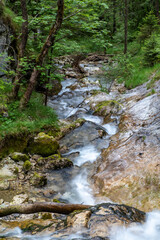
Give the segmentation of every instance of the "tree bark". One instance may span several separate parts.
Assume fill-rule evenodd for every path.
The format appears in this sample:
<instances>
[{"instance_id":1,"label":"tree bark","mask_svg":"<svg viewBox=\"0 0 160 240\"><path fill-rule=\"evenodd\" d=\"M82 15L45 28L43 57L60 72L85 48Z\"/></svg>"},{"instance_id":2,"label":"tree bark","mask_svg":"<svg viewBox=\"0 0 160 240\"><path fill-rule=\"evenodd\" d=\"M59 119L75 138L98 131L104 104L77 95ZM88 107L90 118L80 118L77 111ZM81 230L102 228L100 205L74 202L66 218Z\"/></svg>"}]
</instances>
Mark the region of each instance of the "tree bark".
<instances>
[{"instance_id":1,"label":"tree bark","mask_svg":"<svg viewBox=\"0 0 160 240\"><path fill-rule=\"evenodd\" d=\"M114 34L116 31L116 0L113 0L113 28L112 33Z\"/></svg>"},{"instance_id":2,"label":"tree bark","mask_svg":"<svg viewBox=\"0 0 160 240\"><path fill-rule=\"evenodd\" d=\"M32 93L36 84L37 80L38 77L40 72L39 67L42 67L44 59L48 53L49 48L54 45L56 35L62 24L63 19L64 5L64 0L58 0L57 2L58 8L57 15L55 23L52 27L47 38L45 43L44 44L37 60L36 66L35 67L31 75L28 86L24 95L21 100L20 107L21 108L25 107L29 101Z\"/></svg>"},{"instance_id":3,"label":"tree bark","mask_svg":"<svg viewBox=\"0 0 160 240\"><path fill-rule=\"evenodd\" d=\"M159 7L159 0L155 0L155 5L156 11L156 15L159 20L159 24L160 24L160 20Z\"/></svg>"},{"instance_id":4,"label":"tree bark","mask_svg":"<svg viewBox=\"0 0 160 240\"><path fill-rule=\"evenodd\" d=\"M124 24L124 33L125 31L124 36L124 54L128 53L127 52L127 46L128 32L128 0L124 0L125 6L124 5L125 9L125 13Z\"/></svg>"},{"instance_id":5,"label":"tree bark","mask_svg":"<svg viewBox=\"0 0 160 240\"><path fill-rule=\"evenodd\" d=\"M76 210L83 210L87 209L92 206L90 205L72 204L53 203L47 202L43 203L39 202L40 203L29 204L13 205L1 208L0 209L0 217L2 217L13 214L17 213L22 214L31 214L39 212L47 212L63 214L69 214Z\"/></svg>"},{"instance_id":6,"label":"tree bark","mask_svg":"<svg viewBox=\"0 0 160 240\"><path fill-rule=\"evenodd\" d=\"M21 0L21 4L22 16L23 20L24 20L22 24L21 35L21 41L19 47L18 62L16 72L16 76L13 84L14 86L12 91L12 95L15 100L18 96L18 94L20 87L21 77L21 59L22 57L23 59L28 37L28 14L27 9L26 0Z\"/></svg>"}]
</instances>

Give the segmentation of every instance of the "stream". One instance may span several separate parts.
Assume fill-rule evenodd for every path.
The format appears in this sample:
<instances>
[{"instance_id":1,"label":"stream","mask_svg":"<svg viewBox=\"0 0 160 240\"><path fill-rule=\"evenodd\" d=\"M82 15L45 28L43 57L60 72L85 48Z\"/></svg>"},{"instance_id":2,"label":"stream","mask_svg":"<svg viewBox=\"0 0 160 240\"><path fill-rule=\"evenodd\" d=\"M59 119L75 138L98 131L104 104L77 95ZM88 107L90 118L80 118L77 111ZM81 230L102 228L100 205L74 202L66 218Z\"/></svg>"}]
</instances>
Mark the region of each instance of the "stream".
<instances>
[{"instance_id":1,"label":"stream","mask_svg":"<svg viewBox=\"0 0 160 240\"><path fill-rule=\"evenodd\" d=\"M63 184L59 186L59 190L62 194L61 199L66 202L75 203L81 203L93 205L97 203L103 202L108 199L97 199L92 191L91 183L88 174L94 171L95 163L100 158L101 150L109 146L110 136L114 135L118 130L118 117L113 115L112 117L113 121L110 123L104 125L102 117L93 115L93 112L90 108L87 98L91 96L96 90L100 90L100 86L98 78L93 75L91 75L80 81L76 79L67 79L62 82L62 89L58 95L48 100L48 105L54 109L55 109L59 119L63 119L71 121L79 118L83 118L86 122L82 126L68 134L60 141L60 146L67 146L67 150L62 155L72 160L74 164L74 168L72 170L62 170L62 174L61 177L64 178L64 171L67 176L67 181L56 181ZM95 65L90 64L87 68L90 72L95 69ZM98 133L101 132L102 136Z\"/></svg>"},{"instance_id":2,"label":"stream","mask_svg":"<svg viewBox=\"0 0 160 240\"><path fill-rule=\"evenodd\" d=\"M94 191L93 186L92 177L97 167L101 157L101 151L109 146L110 142L110 137L114 135L118 132L119 116L113 114L111 117L112 121L108 123L104 123L104 119L99 116L93 115L93 112L90 108L88 99L96 91L101 89L99 77L92 74L84 78L86 79L79 80L72 78L68 78L62 82L62 89L57 96L53 97L48 100L48 105L55 110L60 120L73 121L79 118L85 119L85 123L81 126L75 129L60 140L61 149L64 145L65 147L61 156L67 157L73 161L74 165L72 168L64 169L48 173L48 183L45 189L49 189L58 194L54 197L66 203L76 203L93 205L104 202L109 202L110 200L104 197L97 197L97 195ZM160 232L160 212L157 212L148 213L146 222L144 224L134 225L128 228L124 228L120 227L115 229L111 235L109 240L159 240ZM86 239L83 234L78 232L72 235L59 238L54 238L54 234L45 236L41 235L32 236L30 235L25 235L18 227L6 233L0 233L0 239L21 239L25 240L29 239L38 240L64 239L68 240L75 239ZM92 72L97 66L91 64L86 67L89 72ZM110 83L107 83L106 87L110 87ZM53 199L52 194L51 197Z\"/></svg>"}]
</instances>

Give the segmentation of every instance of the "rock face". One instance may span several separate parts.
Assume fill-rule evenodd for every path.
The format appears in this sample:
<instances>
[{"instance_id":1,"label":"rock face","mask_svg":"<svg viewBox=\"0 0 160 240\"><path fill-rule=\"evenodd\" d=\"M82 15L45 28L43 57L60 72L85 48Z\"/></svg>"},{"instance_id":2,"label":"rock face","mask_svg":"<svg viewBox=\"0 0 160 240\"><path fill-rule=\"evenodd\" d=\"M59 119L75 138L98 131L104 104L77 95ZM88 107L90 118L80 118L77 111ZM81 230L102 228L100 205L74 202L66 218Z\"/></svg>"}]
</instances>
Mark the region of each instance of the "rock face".
<instances>
[{"instance_id":1,"label":"rock face","mask_svg":"<svg viewBox=\"0 0 160 240\"><path fill-rule=\"evenodd\" d=\"M102 151L102 161L99 166L97 174L94 177L96 186L100 194L107 196L113 201L116 202L128 204L146 211L160 207L159 202L159 190L160 182L159 177L160 169L159 165L160 155L160 128L159 130L160 122L160 99L159 88L160 80L155 85L155 94L152 95L148 94L150 90L147 89L145 84L127 92L124 94L115 94L115 90L110 96L122 104L123 108L123 114L121 115L119 127L120 131L116 135L112 136L109 148Z\"/></svg>"}]
</instances>

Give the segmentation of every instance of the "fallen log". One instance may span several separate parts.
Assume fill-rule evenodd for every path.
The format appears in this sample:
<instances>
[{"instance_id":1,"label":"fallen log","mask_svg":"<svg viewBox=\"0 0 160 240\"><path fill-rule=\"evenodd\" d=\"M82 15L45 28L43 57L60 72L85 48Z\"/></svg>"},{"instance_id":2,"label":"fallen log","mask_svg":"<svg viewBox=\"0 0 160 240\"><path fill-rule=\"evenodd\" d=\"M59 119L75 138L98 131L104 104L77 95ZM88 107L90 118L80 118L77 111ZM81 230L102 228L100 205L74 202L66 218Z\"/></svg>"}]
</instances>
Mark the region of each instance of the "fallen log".
<instances>
[{"instance_id":1,"label":"fallen log","mask_svg":"<svg viewBox=\"0 0 160 240\"><path fill-rule=\"evenodd\" d=\"M17 213L22 214L31 214L39 212L47 212L63 214L69 214L76 210L84 210L90 207L91 207L91 205L73 204L54 203L48 202L39 202L31 204L12 205L0 207L0 217L2 217L13 214Z\"/></svg>"}]
</instances>

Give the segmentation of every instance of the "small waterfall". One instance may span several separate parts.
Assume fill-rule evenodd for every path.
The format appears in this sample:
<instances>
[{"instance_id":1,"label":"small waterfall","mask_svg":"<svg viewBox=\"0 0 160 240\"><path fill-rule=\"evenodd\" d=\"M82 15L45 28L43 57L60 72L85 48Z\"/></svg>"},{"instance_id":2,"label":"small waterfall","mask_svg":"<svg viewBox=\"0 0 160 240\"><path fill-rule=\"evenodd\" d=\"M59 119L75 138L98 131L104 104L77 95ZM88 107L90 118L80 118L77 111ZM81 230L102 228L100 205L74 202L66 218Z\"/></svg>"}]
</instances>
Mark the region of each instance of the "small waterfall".
<instances>
[{"instance_id":1,"label":"small waterfall","mask_svg":"<svg viewBox=\"0 0 160 240\"><path fill-rule=\"evenodd\" d=\"M87 180L87 174L88 176L86 169L83 169L71 182L68 187L69 189L69 191L66 191L64 195L63 194L63 198L67 200L72 203L86 204L93 205L95 204L95 202L94 198L92 194L92 191Z\"/></svg>"}]
</instances>

